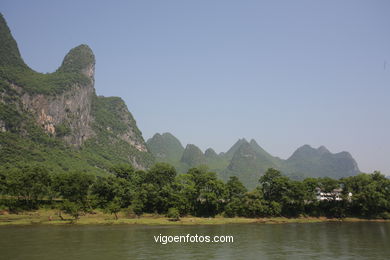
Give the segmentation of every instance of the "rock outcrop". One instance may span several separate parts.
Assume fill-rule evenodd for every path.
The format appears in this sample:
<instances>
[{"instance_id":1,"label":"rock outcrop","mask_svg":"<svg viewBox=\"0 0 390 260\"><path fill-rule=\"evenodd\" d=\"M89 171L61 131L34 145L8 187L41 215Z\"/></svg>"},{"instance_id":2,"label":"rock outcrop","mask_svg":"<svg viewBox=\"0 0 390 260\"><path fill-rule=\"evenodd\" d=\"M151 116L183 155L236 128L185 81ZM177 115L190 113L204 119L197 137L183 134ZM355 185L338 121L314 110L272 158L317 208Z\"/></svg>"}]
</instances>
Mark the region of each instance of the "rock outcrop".
<instances>
[{"instance_id":1,"label":"rock outcrop","mask_svg":"<svg viewBox=\"0 0 390 260\"><path fill-rule=\"evenodd\" d=\"M34 71L24 63L17 46L3 17L0 14L0 133L12 133L17 138L29 138L29 141L40 142L44 136L37 138L37 134L41 136L40 131L49 138L64 145L72 148L73 152L81 151L83 158L94 167L107 168L114 162L131 163L138 168L145 168L153 162L153 157L149 152L141 133L137 127L136 122L122 99L115 97L106 98L96 95L94 85L95 57L91 49L84 44L71 49L64 59L61 65L54 73L42 74ZM3 157L0 161L7 162ZM7 147L11 150L17 148Z\"/></svg>"}]
</instances>

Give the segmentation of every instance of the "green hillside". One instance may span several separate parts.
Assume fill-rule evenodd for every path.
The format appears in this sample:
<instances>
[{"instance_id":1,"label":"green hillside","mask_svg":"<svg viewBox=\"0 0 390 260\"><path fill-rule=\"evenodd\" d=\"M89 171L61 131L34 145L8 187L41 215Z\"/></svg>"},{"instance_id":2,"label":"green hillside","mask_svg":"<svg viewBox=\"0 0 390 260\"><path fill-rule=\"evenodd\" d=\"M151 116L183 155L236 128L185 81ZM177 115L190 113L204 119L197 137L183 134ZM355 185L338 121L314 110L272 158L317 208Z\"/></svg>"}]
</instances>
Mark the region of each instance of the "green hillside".
<instances>
[{"instance_id":1,"label":"green hillside","mask_svg":"<svg viewBox=\"0 0 390 260\"><path fill-rule=\"evenodd\" d=\"M16 42L12 36L4 18L0 14L0 164L21 165L35 163L42 164L56 172L73 170L84 171L92 171L99 174L104 174L114 163L130 163L139 168L145 168L151 165L154 161L152 154L148 152L146 145L134 119L121 98L112 97L108 98L96 96L94 86L94 74L95 58L91 49L86 45L81 45L74 48L66 55L62 64L54 73L44 74L36 72L26 65L21 56Z\"/></svg>"},{"instance_id":2,"label":"green hillside","mask_svg":"<svg viewBox=\"0 0 390 260\"><path fill-rule=\"evenodd\" d=\"M206 159L202 151L196 146L192 144L188 144L185 149L182 155L180 162L183 163L187 164L190 167L195 167L200 165L204 165L206 163Z\"/></svg>"},{"instance_id":3,"label":"green hillside","mask_svg":"<svg viewBox=\"0 0 390 260\"><path fill-rule=\"evenodd\" d=\"M229 165L225 171L224 171L222 176L226 179L231 176L236 176L242 181L244 185L250 189L253 189L258 183L259 178L263 175L268 168L273 168L280 169L280 165L275 163L275 159L262 149L254 140L249 144L245 139L238 148L235 152L231 160Z\"/></svg>"},{"instance_id":4,"label":"green hillside","mask_svg":"<svg viewBox=\"0 0 390 260\"><path fill-rule=\"evenodd\" d=\"M147 140L147 146L151 153L155 156L156 160L162 162L166 162L177 166L181 158L184 151L184 148L178 139L169 133L165 133L161 134L157 133L151 138Z\"/></svg>"},{"instance_id":5,"label":"green hillside","mask_svg":"<svg viewBox=\"0 0 390 260\"><path fill-rule=\"evenodd\" d=\"M204 154L196 145L187 145L186 149L182 152L181 160L179 162L179 149L176 149L176 159L169 161L160 156L159 161L171 162L179 172L186 172L189 168L201 165L207 166L209 170L218 174L220 178L226 181L232 176L239 177L243 184L250 189L254 188L258 183L259 178L263 175L268 168L274 168L280 170L283 174L288 176L293 179L300 180L306 177L327 177L338 178L356 175L360 172L356 162L348 152L343 152L334 154L330 152L323 146L316 149L306 145L297 149L289 159L285 160L279 158L271 155L265 150L253 139L249 142L244 138L237 141L227 152L218 154L211 148L207 149ZM168 142L159 142L159 150L164 151L164 144L168 144ZM178 143L177 137L173 139ZM158 140L159 136L157 135L158 138L152 138Z\"/></svg>"},{"instance_id":6,"label":"green hillside","mask_svg":"<svg viewBox=\"0 0 390 260\"><path fill-rule=\"evenodd\" d=\"M325 176L333 178L338 178L352 176L360 172L356 162L348 152L342 152L334 154L330 152L323 146L316 149L308 145L304 145L296 150L290 158L285 161L285 167L287 172L290 176L307 177L321 177Z\"/></svg>"}]
</instances>

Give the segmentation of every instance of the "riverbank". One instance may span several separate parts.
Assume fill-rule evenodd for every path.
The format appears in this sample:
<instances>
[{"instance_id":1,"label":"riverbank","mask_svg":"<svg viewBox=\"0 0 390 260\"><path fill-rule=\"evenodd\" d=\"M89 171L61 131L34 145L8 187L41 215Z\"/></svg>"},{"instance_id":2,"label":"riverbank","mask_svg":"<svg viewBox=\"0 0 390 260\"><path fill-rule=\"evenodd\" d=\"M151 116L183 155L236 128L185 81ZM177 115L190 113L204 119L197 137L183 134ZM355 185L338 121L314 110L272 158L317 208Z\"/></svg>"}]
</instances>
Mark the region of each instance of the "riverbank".
<instances>
[{"instance_id":1,"label":"riverbank","mask_svg":"<svg viewBox=\"0 0 390 260\"><path fill-rule=\"evenodd\" d=\"M54 210L42 210L24 212L17 214L10 214L6 212L2 212L0 215L0 226L11 225L34 225L38 224L49 225L65 225L69 224L80 225L100 225L98 224L109 225L123 224L138 225L207 225L230 224L260 223L269 224L298 223L338 222L390 222L390 220L378 219L346 218L340 219L320 217L319 218L313 217L287 218L283 217L261 218L243 218L239 217L231 218L227 218L220 216L212 218L184 217L177 221L171 221L163 215L145 214L139 218L134 216L127 216L123 213L119 213L117 221L113 215L112 215L97 211L92 214L86 214L76 221L69 216L63 214L63 221L58 215L58 211Z\"/></svg>"}]
</instances>

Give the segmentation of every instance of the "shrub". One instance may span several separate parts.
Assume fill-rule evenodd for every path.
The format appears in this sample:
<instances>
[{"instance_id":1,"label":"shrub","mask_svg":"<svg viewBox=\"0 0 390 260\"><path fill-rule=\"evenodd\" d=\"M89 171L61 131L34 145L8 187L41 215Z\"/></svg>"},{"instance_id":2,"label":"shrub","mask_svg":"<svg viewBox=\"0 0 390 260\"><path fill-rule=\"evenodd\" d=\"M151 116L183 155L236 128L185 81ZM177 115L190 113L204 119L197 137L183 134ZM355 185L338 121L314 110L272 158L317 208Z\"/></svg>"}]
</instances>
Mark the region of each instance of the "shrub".
<instances>
[{"instance_id":1,"label":"shrub","mask_svg":"<svg viewBox=\"0 0 390 260\"><path fill-rule=\"evenodd\" d=\"M180 215L178 209L174 208L169 208L169 209L166 216L168 217L170 221L178 221L180 219Z\"/></svg>"}]
</instances>

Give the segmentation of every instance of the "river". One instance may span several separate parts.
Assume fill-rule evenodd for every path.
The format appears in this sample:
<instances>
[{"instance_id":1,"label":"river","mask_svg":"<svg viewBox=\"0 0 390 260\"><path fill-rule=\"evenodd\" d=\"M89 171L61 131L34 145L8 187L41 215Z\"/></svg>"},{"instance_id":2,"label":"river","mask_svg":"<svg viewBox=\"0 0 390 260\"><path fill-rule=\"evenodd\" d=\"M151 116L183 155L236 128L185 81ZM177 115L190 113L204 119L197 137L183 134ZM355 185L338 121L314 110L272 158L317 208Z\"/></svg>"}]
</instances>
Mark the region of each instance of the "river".
<instances>
[{"instance_id":1,"label":"river","mask_svg":"<svg viewBox=\"0 0 390 260\"><path fill-rule=\"evenodd\" d=\"M261 224L249 224L174 226L109 225L80 226L76 225L46 226L42 225L30 226L6 226L0 227L0 259L8 260L21 259L40 259L60 260L69 259L83 259L87 260L110 259L118 260L123 259L390 259L390 223L376 223L370 222L348 223ZM233 236L234 243L170 243L164 244L155 242L155 236L184 236L188 234L192 236Z\"/></svg>"}]
</instances>

